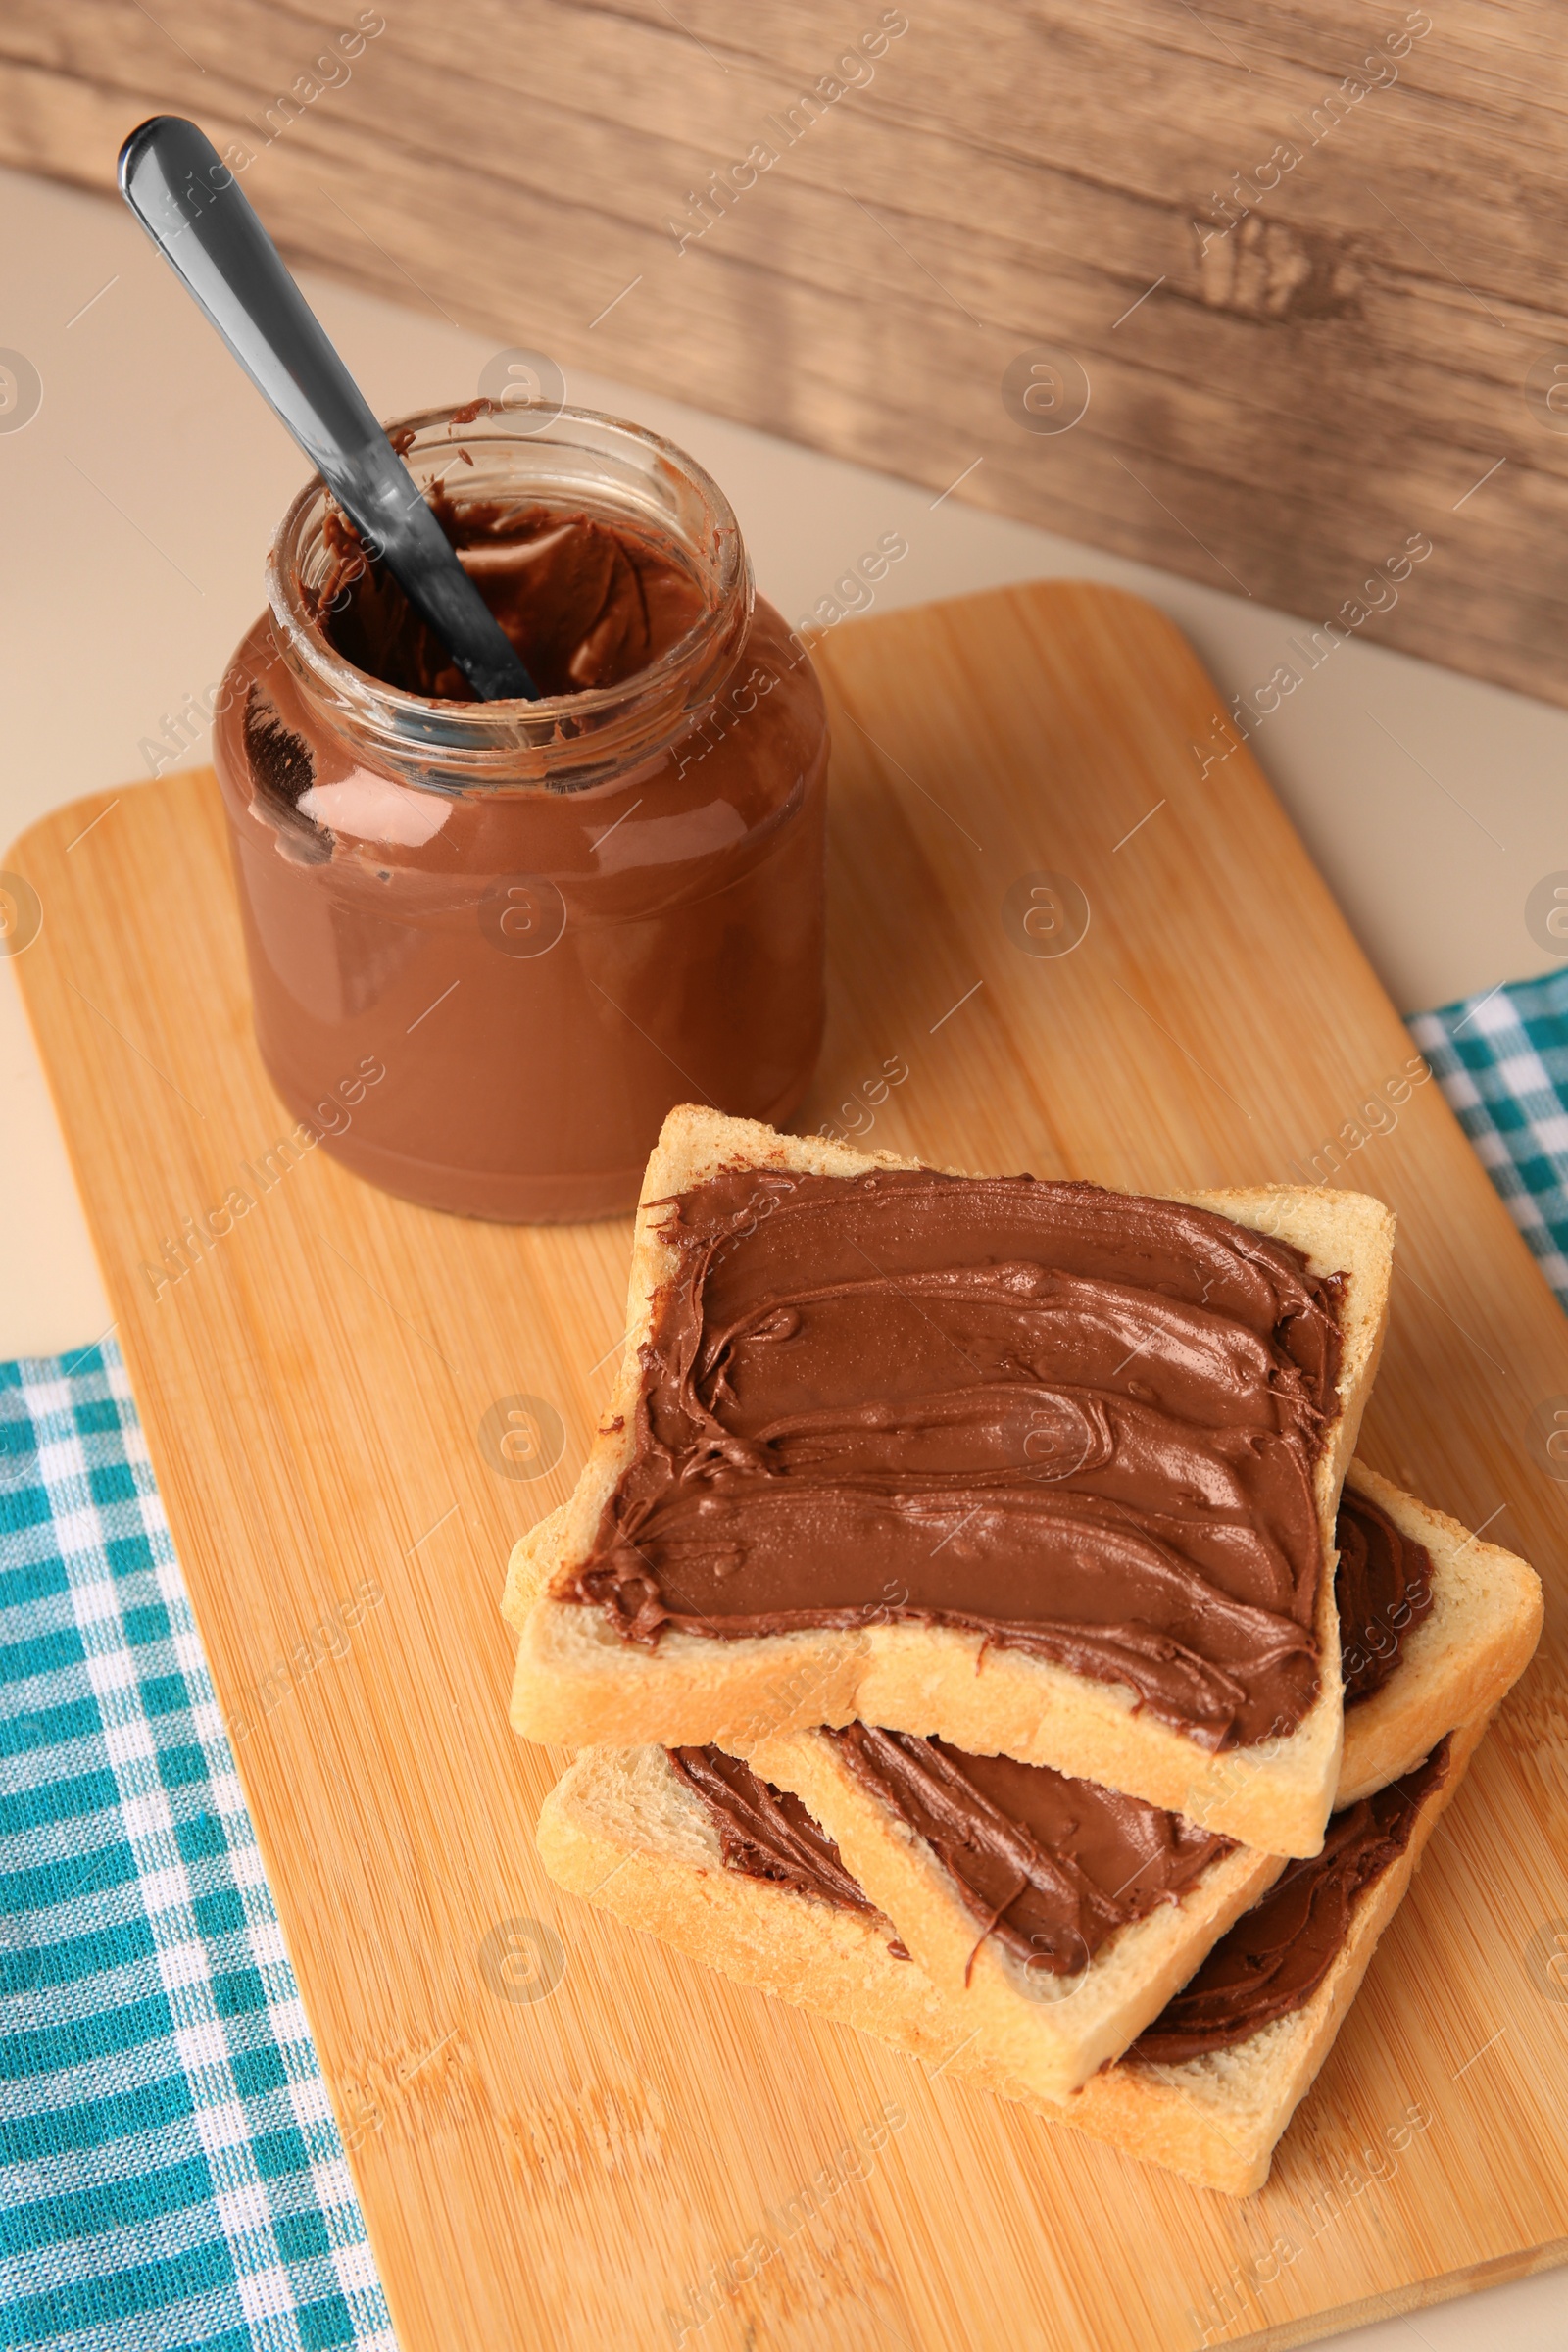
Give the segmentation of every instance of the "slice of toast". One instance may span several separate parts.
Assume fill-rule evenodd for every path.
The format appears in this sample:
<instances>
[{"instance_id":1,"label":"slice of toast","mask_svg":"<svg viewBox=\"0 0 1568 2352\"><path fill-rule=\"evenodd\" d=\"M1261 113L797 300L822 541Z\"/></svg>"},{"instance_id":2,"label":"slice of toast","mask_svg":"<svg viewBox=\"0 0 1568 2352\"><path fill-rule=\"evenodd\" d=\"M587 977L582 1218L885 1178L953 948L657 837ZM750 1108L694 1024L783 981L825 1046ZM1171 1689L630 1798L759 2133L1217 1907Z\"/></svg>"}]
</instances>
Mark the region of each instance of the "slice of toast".
<instances>
[{"instance_id":1,"label":"slice of toast","mask_svg":"<svg viewBox=\"0 0 1568 2352\"><path fill-rule=\"evenodd\" d=\"M1104 2062L1119 2056L1186 1982L1226 1929L1264 1892L1284 1867L1283 1859L1239 1846L1215 1859L1178 1902L1160 1904L1114 1932L1074 1974L1056 1975L1033 1968L996 1935L985 1934L934 1848L855 1773L838 1743L818 1730L791 1733L755 1744L745 1758L760 1778L796 1795L838 1847L846 1869L883 1914L925 1976L951 1997L975 2037L974 2052L1043 2100L1060 2100L1078 2089Z\"/></svg>"},{"instance_id":2,"label":"slice of toast","mask_svg":"<svg viewBox=\"0 0 1568 2352\"><path fill-rule=\"evenodd\" d=\"M1320 1694L1290 1736L1215 1753L1142 1709L1127 1685L1097 1681L953 1626L906 1622L721 1640L666 1627L654 1647L623 1641L597 1609L561 1596L592 1551L604 1508L631 1455L642 1361L657 1294L672 1275L678 1254L661 1235L660 1203L736 1165L846 1177L911 1163L687 1107L670 1112L649 1163L637 1220L623 1357L608 1416L571 1497L513 1553L505 1611L519 1631L512 1724L534 1741L623 1746L652 1738L673 1746L760 1740L778 1731L861 1721L943 1738L974 1754L1008 1754L1145 1798L1267 1853L1315 1853L1336 1788L1343 1719L1333 1590L1333 1521L1386 1327L1394 1220L1369 1195L1277 1188L1170 1196L1299 1248L1315 1275L1340 1275L1340 1403L1314 1473L1324 1562L1315 1616Z\"/></svg>"},{"instance_id":3,"label":"slice of toast","mask_svg":"<svg viewBox=\"0 0 1568 2352\"><path fill-rule=\"evenodd\" d=\"M1541 1581L1530 1565L1397 1488L1356 1460L1348 1473L1346 1485L1381 1507L1404 1535L1425 1546L1432 1560L1432 1610L1402 1637L1396 1666L1381 1689L1345 1710L1345 1737L1336 1807L1343 1807L1399 1778L1425 1756L1440 1733L1492 1712L1535 1652L1544 1617Z\"/></svg>"},{"instance_id":4,"label":"slice of toast","mask_svg":"<svg viewBox=\"0 0 1568 2352\"><path fill-rule=\"evenodd\" d=\"M1381 1874L1356 1904L1348 1937L1321 1986L1305 2005L1230 2049L1178 2066L1156 2068L1123 2058L1060 2104L1022 2088L1014 2072L982 2051L962 2001L935 1984L913 1961L894 1957L888 1921L725 1867L717 1831L704 1803L677 1774L662 1746L587 1750L577 1757L544 1802L536 1835L540 1856L556 1882L738 1982L856 2028L1001 2095L1018 2099L1050 2122L1085 2131L1131 2155L1169 2167L1197 2183L1241 2196L1263 2185L1274 2146L1321 2066L1442 1807L1451 1796L1485 1726L1478 1722L1453 1735L1446 1775L1422 1805L1406 1850Z\"/></svg>"},{"instance_id":5,"label":"slice of toast","mask_svg":"<svg viewBox=\"0 0 1568 2352\"><path fill-rule=\"evenodd\" d=\"M661 1236L659 1204L737 1165L856 1178L874 1168L920 1165L684 1106L670 1112L648 1167L636 1227L624 1351L609 1412L571 1498L514 1549L504 1611L520 1632L511 1720L523 1737L551 1744L741 1744L784 1731L861 1720L924 1736L935 1734L973 1753L1004 1753L1135 1794L1264 1852L1301 1856L1317 1851L1338 1780L1343 1720L1333 1579L1335 1512L1386 1328L1394 1217L1372 1197L1300 1187L1171 1195L1298 1249L1316 1276L1341 1276L1339 1406L1314 1471L1323 1562L1314 1629L1321 1681L1315 1701L1291 1733L1214 1753L1138 1706L1136 1693L949 1625L898 1622L720 1640L666 1627L652 1648L624 1641L596 1609L561 1595L592 1553L603 1511L631 1456L642 1361L658 1293L674 1275L677 1251Z\"/></svg>"}]
</instances>

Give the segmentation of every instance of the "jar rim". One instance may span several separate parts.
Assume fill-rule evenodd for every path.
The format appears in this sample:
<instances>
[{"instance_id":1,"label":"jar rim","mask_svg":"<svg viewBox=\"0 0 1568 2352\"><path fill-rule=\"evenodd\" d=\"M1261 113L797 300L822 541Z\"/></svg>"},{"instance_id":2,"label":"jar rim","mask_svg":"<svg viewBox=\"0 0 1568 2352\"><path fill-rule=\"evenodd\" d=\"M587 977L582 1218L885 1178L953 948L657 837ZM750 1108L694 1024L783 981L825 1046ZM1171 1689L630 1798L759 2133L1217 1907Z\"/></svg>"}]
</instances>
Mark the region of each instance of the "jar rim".
<instances>
[{"instance_id":1,"label":"jar rim","mask_svg":"<svg viewBox=\"0 0 1568 2352\"><path fill-rule=\"evenodd\" d=\"M688 452L651 428L574 404L505 404L483 398L422 410L389 420L386 431L413 435L404 454L412 460L439 449L506 443L522 451L564 447L597 453L611 465L619 456L628 485L635 466L651 486L666 480L695 505L697 529L680 527L671 498L662 519L696 569L707 598L704 612L664 653L617 683L530 700L462 702L411 693L359 667L333 647L311 607L304 572L310 533L336 502L318 471L294 497L272 535L266 571L268 600L283 656L306 687L328 702L353 734L370 739L382 750L464 761L546 752L551 766L594 764L629 732L641 737L663 710L670 740L716 692L714 669L730 666L722 646L751 612L755 595L750 564L732 506L710 474ZM659 526L658 508L625 495L609 472L580 493L541 479L539 501L579 496L584 508ZM522 785L549 779L514 774L506 780ZM444 779L436 772L419 779L439 788ZM508 424L532 416L535 421L509 432Z\"/></svg>"}]
</instances>

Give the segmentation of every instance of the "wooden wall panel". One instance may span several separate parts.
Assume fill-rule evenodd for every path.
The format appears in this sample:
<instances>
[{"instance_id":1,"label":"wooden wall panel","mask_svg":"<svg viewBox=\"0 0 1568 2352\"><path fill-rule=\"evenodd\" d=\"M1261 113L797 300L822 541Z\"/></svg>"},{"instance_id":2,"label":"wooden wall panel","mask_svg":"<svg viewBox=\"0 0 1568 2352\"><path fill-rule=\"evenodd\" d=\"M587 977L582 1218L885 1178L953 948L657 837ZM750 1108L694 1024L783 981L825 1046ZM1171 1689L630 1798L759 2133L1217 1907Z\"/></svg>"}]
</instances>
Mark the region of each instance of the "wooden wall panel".
<instances>
[{"instance_id":1,"label":"wooden wall panel","mask_svg":"<svg viewBox=\"0 0 1568 2352\"><path fill-rule=\"evenodd\" d=\"M485 331L623 377L1093 542L1568 703L1568 416L1544 401L1559 357L1568 388L1568 18L1549 0L1439 0L1434 11L1354 1L911 0L906 13L863 0L570 4L565 0L386 0L386 9L304 9L272 0L10 0L0 24L0 158L108 187L120 137L149 111L183 111L253 155L243 182L292 256ZM1005 370L1045 347L1088 377L1089 409L1069 430L1029 430L1001 392ZM761 142L779 157L679 250L690 195ZM858 47L862 78L790 143L776 123ZM1400 581L1362 584L1414 537L1433 551ZM380 24L314 98L316 60Z\"/></svg>"}]
</instances>

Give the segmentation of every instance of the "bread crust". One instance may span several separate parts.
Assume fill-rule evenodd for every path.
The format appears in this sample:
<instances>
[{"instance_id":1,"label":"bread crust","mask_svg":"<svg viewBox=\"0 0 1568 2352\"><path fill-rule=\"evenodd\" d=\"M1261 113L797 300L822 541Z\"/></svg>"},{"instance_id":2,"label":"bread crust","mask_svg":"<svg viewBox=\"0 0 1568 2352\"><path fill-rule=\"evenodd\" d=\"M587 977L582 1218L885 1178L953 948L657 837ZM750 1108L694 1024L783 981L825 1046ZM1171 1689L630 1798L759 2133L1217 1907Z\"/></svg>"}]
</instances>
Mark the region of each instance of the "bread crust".
<instances>
[{"instance_id":1,"label":"bread crust","mask_svg":"<svg viewBox=\"0 0 1568 2352\"><path fill-rule=\"evenodd\" d=\"M1347 1711L1337 1809L1389 1785L1420 1762L1441 1731L1491 1714L1533 1656L1544 1621L1541 1579L1524 1560L1480 1538L1355 1460L1348 1473L1347 1486L1380 1506L1405 1536L1425 1545L1433 1562L1431 1612L1402 1639L1397 1666L1382 1689Z\"/></svg>"},{"instance_id":2,"label":"bread crust","mask_svg":"<svg viewBox=\"0 0 1568 2352\"><path fill-rule=\"evenodd\" d=\"M973 1753L1005 1752L1143 1796L1264 1852L1305 1856L1318 1850L1338 1781L1343 1720L1333 1579L1336 1507L1386 1330L1394 1217L1367 1195L1276 1187L1169 1195L1297 1246L1317 1274L1343 1273L1341 1405L1314 1479L1325 1561L1315 1625L1322 1684L1312 1708L1290 1736L1215 1755L1137 1707L1136 1694L950 1627L901 1624L717 1640L667 1628L653 1651L625 1642L598 1612L559 1594L591 1550L604 1507L632 1452L634 1416L655 1295L675 1270L676 1252L659 1234L655 1205L727 1168L745 1165L843 1176L924 1163L797 1137L688 1105L670 1112L649 1164L635 1232L625 1343L610 1409L572 1496L513 1552L504 1610L519 1634L511 1721L522 1736L548 1744L745 1743L785 1731L863 1720L924 1736L935 1734Z\"/></svg>"}]
</instances>

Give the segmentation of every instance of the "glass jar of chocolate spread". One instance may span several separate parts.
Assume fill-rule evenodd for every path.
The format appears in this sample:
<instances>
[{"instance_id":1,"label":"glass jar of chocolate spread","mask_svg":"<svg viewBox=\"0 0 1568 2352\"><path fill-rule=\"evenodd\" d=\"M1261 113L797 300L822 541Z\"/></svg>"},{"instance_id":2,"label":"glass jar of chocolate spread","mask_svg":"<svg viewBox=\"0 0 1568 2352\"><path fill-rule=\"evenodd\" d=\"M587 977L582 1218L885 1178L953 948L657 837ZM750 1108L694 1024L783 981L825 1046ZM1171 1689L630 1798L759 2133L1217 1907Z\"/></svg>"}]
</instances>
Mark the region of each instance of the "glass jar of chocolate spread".
<instances>
[{"instance_id":1,"label":"glass jar of chocolate spread","mask_svg":"<svg viewBox=\"0 0 1568 2352\"><path fill-rule=\"evenodd\" d=\"M286 1104L342 1162L382 1188L432 1207L511 1221L578 1220L629 1209L664 1112L685 1100L779 1124L805 1095L823 1019L823 841L827 735L822 697L804 647L755 589L731 507L701 466L656 434L580 410L549 414L481 404L419 415L393 430L395 443L545 697L538 702L480 703L383 567L368 559L319 478L288 510L270 554L267 612L242 642L220 694L214 750L232 843L262 1056Z\"/></svg>"}]
</instances>

